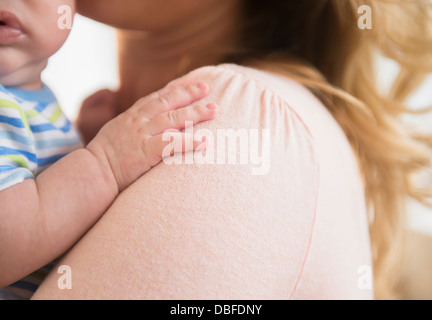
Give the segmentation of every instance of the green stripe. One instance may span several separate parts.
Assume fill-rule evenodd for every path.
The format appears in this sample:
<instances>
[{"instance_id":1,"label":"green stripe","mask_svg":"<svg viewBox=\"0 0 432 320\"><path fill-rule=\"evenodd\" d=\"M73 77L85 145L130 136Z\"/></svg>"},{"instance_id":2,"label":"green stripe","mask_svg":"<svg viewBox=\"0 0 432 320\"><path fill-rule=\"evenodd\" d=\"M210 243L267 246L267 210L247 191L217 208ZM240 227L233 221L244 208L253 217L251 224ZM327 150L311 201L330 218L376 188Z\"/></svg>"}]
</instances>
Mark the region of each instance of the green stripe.
<instances>
[{"instance_id":1,"label":"green stripe","mask_svg":"<svg viewBox=\"0 0 432 320\"><path fill-rule=\"evenodd\" d=\"M18 104L8 100L2 99L0 99L0 108L17 110L20 114L21 119L29 135L30 137L31 135L31 133L29 125L26 117L20 106Z\"/></svg>"},{"instance_id":2,"label":"green stripe","mask_svg":"<svg viewBox=\"0 0 432 320\"><path fill-rule=\"evenodd\" d=\"M2 155L0 158L3 157L4 157L14 162L20 166L18 167L26 168L30 170L30 169L26 160L24 157L17 155Z\"/></svg>"},{"instance_id":3,"label":"green stripe","mask_svg":"<svg viewBox=\"0 0 432 320\"><path fill-rule=\"evenodd\" d=\"M25 115L27 119L28 119L41 115L38 112L33 109L29 110L28 110L24 112Z\"/></svg>"},{"instance_id":4,"label":"green stripe","mask_svg":"<svg viewBox=\"0 0 432 320\"><path fill-rule=\"evenodd\" d=\"M57 107L52 114L48 119L53 125L60 117L63 113L60 107L58 105Z\"/></svg>"}]
</instances>

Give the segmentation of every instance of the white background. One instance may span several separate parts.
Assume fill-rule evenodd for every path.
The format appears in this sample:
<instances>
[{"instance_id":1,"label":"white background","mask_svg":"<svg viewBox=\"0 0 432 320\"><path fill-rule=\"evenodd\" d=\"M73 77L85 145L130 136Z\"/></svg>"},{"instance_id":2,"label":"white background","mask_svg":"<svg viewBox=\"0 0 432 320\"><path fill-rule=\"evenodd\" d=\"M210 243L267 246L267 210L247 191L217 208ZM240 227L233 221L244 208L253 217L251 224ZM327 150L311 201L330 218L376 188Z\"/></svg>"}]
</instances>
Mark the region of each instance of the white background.
<instances>
[{"instance_id":1,"label":"white background","mask_svg":"<svg viewBox=\"0 0 432 320\"><path fill-rule=\"evenodd\" d=\"M48 67L43 75L44 81L50 86L57 96L61 105L67 116L74 119L83 100L92 93L103 88L115 89L118 85L118 77L116 49L116 36L114 30L77 15L71 35L64 47L51 59ZM410 225L415 229L432 235L432 210L411 203L410 208ZM432 75L426 82L419 92L410 98L410 105L417 108L432 105ZM391 82L392 78L397 70L397 66L390 61L379 59L379 69L380 81L383 88L387 88ZM415 120L410 119L417 126L432 133L432 113Z\"/></svg>"}]
</instances>

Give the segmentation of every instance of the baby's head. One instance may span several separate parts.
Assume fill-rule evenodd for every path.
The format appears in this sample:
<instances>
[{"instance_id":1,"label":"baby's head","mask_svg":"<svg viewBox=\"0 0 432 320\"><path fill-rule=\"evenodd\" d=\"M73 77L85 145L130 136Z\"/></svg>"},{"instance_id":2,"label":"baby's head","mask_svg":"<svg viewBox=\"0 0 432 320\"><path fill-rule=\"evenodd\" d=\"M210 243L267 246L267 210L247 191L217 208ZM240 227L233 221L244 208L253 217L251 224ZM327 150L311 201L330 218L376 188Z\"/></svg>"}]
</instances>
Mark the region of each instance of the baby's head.
<instances>
[{"instance_id":1,"label":"baby's head","mask_svg":"<svg viewBox=\"0 0 432 320\"><path fill-rule=\"evenodd\" d=\"M70 8L71 19L75 11L75 0L0 0L0 84L6 86L18 87L26 89L37 89L41 86L40 79L40 74L46 66L49 57L59 50L66 40L70 32L69 28L65 28L59 21L63 19L66 11L59 10L59 8Z\"/></svg>"}]
</instances>

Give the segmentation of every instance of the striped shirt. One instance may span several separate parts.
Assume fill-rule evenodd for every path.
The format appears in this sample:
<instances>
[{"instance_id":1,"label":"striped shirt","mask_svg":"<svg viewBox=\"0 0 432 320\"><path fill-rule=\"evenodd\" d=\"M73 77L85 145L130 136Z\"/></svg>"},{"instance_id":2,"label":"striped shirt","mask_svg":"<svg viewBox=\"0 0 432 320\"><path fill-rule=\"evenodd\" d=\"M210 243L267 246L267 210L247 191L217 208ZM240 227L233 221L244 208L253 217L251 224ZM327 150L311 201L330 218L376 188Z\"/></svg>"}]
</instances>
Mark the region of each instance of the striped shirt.
<instances>
[{"instance_id":1,"label":"striped shirt","mask_svg":"<svg viewBox=\"0 0 432 320\"><path fill-rule=\"evenodd\" d=\"M66 117L59 106L55 97L49 88L45 86L39 91L31 91L14 88L6 88L0 84L0 191L7 189L28 179L34 179L45 169L69 153L83 146L79 135L76 129ZM13 284L9 288L0 289L0 299L28 299L40 284L52 266L48 266Z\"/></svg>"}]
</instances>

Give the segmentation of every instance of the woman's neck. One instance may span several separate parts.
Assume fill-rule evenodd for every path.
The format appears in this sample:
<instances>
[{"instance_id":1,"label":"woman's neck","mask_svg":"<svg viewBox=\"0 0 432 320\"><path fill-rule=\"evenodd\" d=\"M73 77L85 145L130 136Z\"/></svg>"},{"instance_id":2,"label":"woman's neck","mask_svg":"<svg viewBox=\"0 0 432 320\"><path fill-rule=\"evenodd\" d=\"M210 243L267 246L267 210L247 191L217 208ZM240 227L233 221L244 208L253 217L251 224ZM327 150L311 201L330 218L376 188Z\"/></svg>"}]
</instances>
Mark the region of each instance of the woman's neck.
<instances>
[{"instance_id":1,"label":"woman's neck","mask_svg":"<svg viewBox=\"0 0 432 320\"><path fill-rule=\"evenodd\" d=\"M224 48L228 48L235 40L236 23L238 23L237 10L233 10L231 3L239 3L235 1L226 1L226 6L218 6L217 10L211 10L201 16L189 20L162 32L147 32L122 30L118 30L119 52L119 65L120 87L118 91L118 107L120 113L133 105L138 99L162 88L171 81L191 71L202 66L219 64L224 60Z\"/></svg>"}]
</instances>

